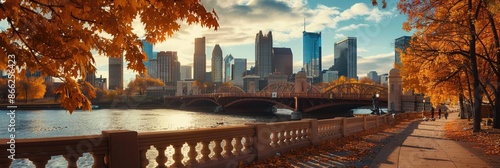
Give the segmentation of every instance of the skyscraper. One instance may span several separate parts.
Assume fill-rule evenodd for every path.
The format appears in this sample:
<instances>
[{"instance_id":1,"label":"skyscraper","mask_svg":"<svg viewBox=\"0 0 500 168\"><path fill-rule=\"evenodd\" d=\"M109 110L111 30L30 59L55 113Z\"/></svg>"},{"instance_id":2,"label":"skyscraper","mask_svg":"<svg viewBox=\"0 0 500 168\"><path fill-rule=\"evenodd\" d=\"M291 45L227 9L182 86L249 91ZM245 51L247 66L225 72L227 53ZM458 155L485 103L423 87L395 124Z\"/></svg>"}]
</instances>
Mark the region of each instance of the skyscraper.
<instances>
[{"instance_id":1,"label":"skyscraper","mask_svg":"<svg viewBox=\"0 0 500 168\"><path fill-rule=\"evenodd\" d=\"M96 85L96 74L95 72L91 73L92 72L87 72L86 75L85 81L89 83L90 84L95 87Z\"/></svg>"},{"instance_id":2,"label":"skyscraper","mask_svg":"<svg viewBox=\"0 0 500 168\"><path fill-rule=\"evenodd\" d=\"M368 78L375 82L375 83L379 83L379 77L377 72L375 71L369 71L371 72L367 73L367 78Z\"/></svg>"},{"instance_id":3,"label":"skyscraper","mask_svg":"<svg viewBox=\"0 0 500 168\"><path fill-rule=\"evenodd\" d=\"M155 59L152 59L148 61L149 63L149 67L147 67L148 71L149 77L154 78L158 78L158 72L157 74L158 67L158 63L157 58L153 58Z\"/></svg>"},{"instance_id":4,"label":"skyscraper","mask_svg":"<svg viewBox=\"0 0 500 168\"><path fill-rule=\"evenodd\" d=\"M175 51L162 51L157 54L158 65L158 78L166 84L171 85L175 85L179 79L180 75L180 65L178 61L177 52Z\"/></svg>"},{"instance_id":5,"label":"skyscraper","mask_svg":"<svg viewBox=\"0 0 500 168\"><path fill-rule=\"evenodd\" d=\"M143 44L143 50L146 54L147 58L147 61L144 62L145 67L148 68L149 68L149 61L155 58L156 55L154 55L153 50L153 45L145 40L145 39L142 40Z\"/></svg>"},{"instance_id":6,"label":"skyscraper","mask_svg":"<svg viewBox=\"0 0 500 168\"><path fill-rule=\"evenodd\" d=\"M289 77L293 74L293 57L292 50L289 48L273 48L274 61L274 65L275 71L279 72L284 75L288 75L286 76Z\"/></svg>"},{"instance_id":7,"label":"skyscraper","mask_svg":"<svg viewBox=\"0 0 500 168\"><path fill-rule=\"evenodd\" d=\"M219 45L220 44L216 44L213 50L212 55L211 64L211 68L212 82L222 82L223 68L223 64L222 51Z\"/></svg>"},{"instance_id":8,"label":"skyscraper","mask_svg":"<svg viewBox=\"0 0 500 168\"><path fill-rule=\"evenodd\" d=\"M243 86L243 76L246 72L247 65L247 61L246 59L236 58L232 60L230 64L231 64L231 81L234 85L239 86Z\"/></svg>"},{"instance_id":9,"label":"skyscraper","mask_svg":"<svg viewBox=\"0 0 500 168\"><path fill-rule=\"evenodd\" d=\"M400 52L397 50L401 50L401 52L406 52L406 50L410 43L411 37L412 36L403 36L396 39L395 40L395 62L400 65L402 65L401 59L400 56Z\"/></svg>"},{"instance_id":10,"label":"skyscraper","mask_svg":"<svg viewBox=\"0 0 500 168\"><path fill-rule=\"evenodd\" d=\"M258 31L260 32L256 34L255 45L255 60L256 74L262 78L270 74L274 71L272 50L273 46L272 32L270 30L266 36L263 35L262 31Z\"/></svg>"},{"instance_id":11,"label":"skyscraper","mask_svg":"<svg viewBox=\"0 0 500 168\"><path fill-rule=\"evenodd\" d=\"M191 66L183 65L184 66L180 66L180 76L181 74L180 80L191 79L192 79L192 68Z\"/></svg>"},{"instance_id":12,"label":"skyscraper","mask_svg":"<svg viewBox=\"0 0 500 168\"><path fill-rule=\"evenodd\" d=\"M232 72L231 69L231 62L234 58L230 53L228 56L227 54L225 58L224 56L224 81L222 82L229 82L231 79Z\"/></svg>"},{"instance_id":13,"label":"skyscraper","mask_svg":"<svg viewBox=\"0 0 500 168\"><path fill-rule=\"evenodd\" d=\"M309 76L313 77L313 83L317 83L321 81L322 71L322 58L321 37L321 31L320 33L316 33L303 31L303 67L307 76Z\"/></svg>"},{"instance_id":14,"label":"skyscraper","mask_svg":"<svg viewBox=\"0 0 500 168\"><path fill-rule=\"evenodd\" d=\"M206 67L206 61L205 42L205 37L201 37L203 38L195 38L195 42L194 61L194 68L193 66L194 72L194 80L201 81L205 81Z\"/></svg>"},{"instance_id":15,"label":"skyscraper","mask_svg":"<svg viewBox=\"0 0 500 168\"><path fill-rule=\"evenodd\" d=\"M109 90L122 89L123 89L123 56L122 56L118 58L114 58L110 57L109 60L109 69L108 73L109 81Z\"/></svg>"},{"instance_id":16,"label":"skyscraper","mask_svg":"<svg viewBox=\"0 0 500 168\"><path fill-rule=\"evenodd\" d=\"M338 71L338 73L339 77L344 76L348 78L353 78L357 79L357 41L356 37L348 37L344 39L339 41L334 44L334 64L332 68L329 69L331 70Z\"/></svg>"},{"instance_id":17,"label":"skyscraper","mask_svg":"<svg viewBox=\"0 0 500 168\"><path fill-rule=\"evenodd\" d=\"M338 77L338 71L325 71L323 74L322 82L327 83L332 81L338 79L339 75Z\"/></svg>"}]
</instances>

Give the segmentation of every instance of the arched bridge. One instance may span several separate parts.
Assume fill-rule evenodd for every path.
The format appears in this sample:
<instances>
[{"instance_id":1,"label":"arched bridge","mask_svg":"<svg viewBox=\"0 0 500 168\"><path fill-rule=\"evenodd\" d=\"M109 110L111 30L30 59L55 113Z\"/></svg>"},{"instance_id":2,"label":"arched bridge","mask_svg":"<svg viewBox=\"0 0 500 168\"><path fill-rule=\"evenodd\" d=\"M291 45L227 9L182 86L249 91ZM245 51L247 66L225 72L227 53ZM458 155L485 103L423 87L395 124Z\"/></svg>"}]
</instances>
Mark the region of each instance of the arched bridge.
<instances>
[{"instance_id":1,"label":"arched bridge","mask_svg":"<svg viewBox=\"0 0 500 168\"><path fill-rule=\"evenodd\" d=\"M303 112L320 112L343 111L363 106L372 106L374 92L380 95L378 99L380 106L387 106L387 88L383 86L355 83L336 85L321 89L314 86L302 86L304 91L297 93L293 83L279 83L270 85L257 93L245 93L242 89L238 89L234 86L222 87L218 89L216 93L197 95L165 97L165 103L170 106L219 106L225 109L240 109L263 108L268 108L275 106L292 110L298 109Z\"/></svg>"}]
</instances>

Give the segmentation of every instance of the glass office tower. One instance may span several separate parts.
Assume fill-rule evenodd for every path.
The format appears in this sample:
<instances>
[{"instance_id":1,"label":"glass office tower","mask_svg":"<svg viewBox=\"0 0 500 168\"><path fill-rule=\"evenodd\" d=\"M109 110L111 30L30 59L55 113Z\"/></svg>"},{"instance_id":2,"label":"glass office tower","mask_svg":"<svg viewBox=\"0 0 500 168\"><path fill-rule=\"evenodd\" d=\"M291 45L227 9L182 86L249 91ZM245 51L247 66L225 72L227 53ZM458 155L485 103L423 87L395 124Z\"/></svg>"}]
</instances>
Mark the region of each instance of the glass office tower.
<instances>
[{"instance_id":1,"label":"glass office tower","mask_svg":"<svg viewBox=\"0 0 500 168\"><path fill-rule=\"evenodd\" d=\"M321 57L322 53L321 48L321 32L317 33L303 31L303 67L307 76L309 76L313 77L314 83L317 83L321 81L322 73L321 75L322 69L322 61Z\"/></svg>"}]
</instances>

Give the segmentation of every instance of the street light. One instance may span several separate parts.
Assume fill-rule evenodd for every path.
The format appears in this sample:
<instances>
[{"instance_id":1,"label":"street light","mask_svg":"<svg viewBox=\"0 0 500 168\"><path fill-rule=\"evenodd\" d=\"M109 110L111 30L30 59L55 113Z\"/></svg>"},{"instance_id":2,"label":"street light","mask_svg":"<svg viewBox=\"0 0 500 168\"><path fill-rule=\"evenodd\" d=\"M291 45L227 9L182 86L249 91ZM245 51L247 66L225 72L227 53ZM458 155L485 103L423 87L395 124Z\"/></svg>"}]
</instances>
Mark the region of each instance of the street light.
<instances>
[{"instance_id":1,"label":"street light","mask_svg":"<svg viewBox=\"0 0 500 168\"><path fill-rule=\"evenodd\" d=\"M372 97L372 102L373 108L372 112L373 110L372 114L380 115L380 113L378 103L379 95L380 97L379 93L375 93Z\"/></svg>"},{"instance_id":2,"label":"street light","mask_svg":"<svg viewBox=\"0 0 500 168\"><path fill-rule=\"evenodd\" d=\"M423 102L423 112L425 112L425 102L426 102L424 97Z\"/></svg>"}]
</instances>

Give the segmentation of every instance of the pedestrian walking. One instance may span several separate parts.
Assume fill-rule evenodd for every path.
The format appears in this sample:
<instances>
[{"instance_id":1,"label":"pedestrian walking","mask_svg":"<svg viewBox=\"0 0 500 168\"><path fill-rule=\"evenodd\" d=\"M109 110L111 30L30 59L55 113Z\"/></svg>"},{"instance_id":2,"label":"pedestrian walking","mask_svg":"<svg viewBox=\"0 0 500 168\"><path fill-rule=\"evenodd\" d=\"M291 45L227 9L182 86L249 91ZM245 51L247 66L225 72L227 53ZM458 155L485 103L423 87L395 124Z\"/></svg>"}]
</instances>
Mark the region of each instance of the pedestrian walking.
<instances>
[{"instance_id":1,"label":"pedestrian walking","mask_svg":"<svg viewBox=\"0 0 500 168\"><path fill-rule=\"evenodd\" d=\"M431 107L431 120L434 119L434 107Z\"/></svg>"},{"instance_id":2,"label":"pedestrian walking","mask_svg":"<svg viewBox=\"0 0 500 168\"><path fill-rule=\"evenodd\" d=\"M448 116L448 111L446 110L445 109L444 116L446 120Z\"/></svg>"},{"instance_id":3,"label":"pedestrian walking","mask_svg":"<svg viewBox=\"0 0 500 168\"><path fill-rule=\"evenodd\" d=\"M438 110L438 116L439 120L441 118L441 114L442 112L440 107Z\"/></svg>"}]
</instances>

